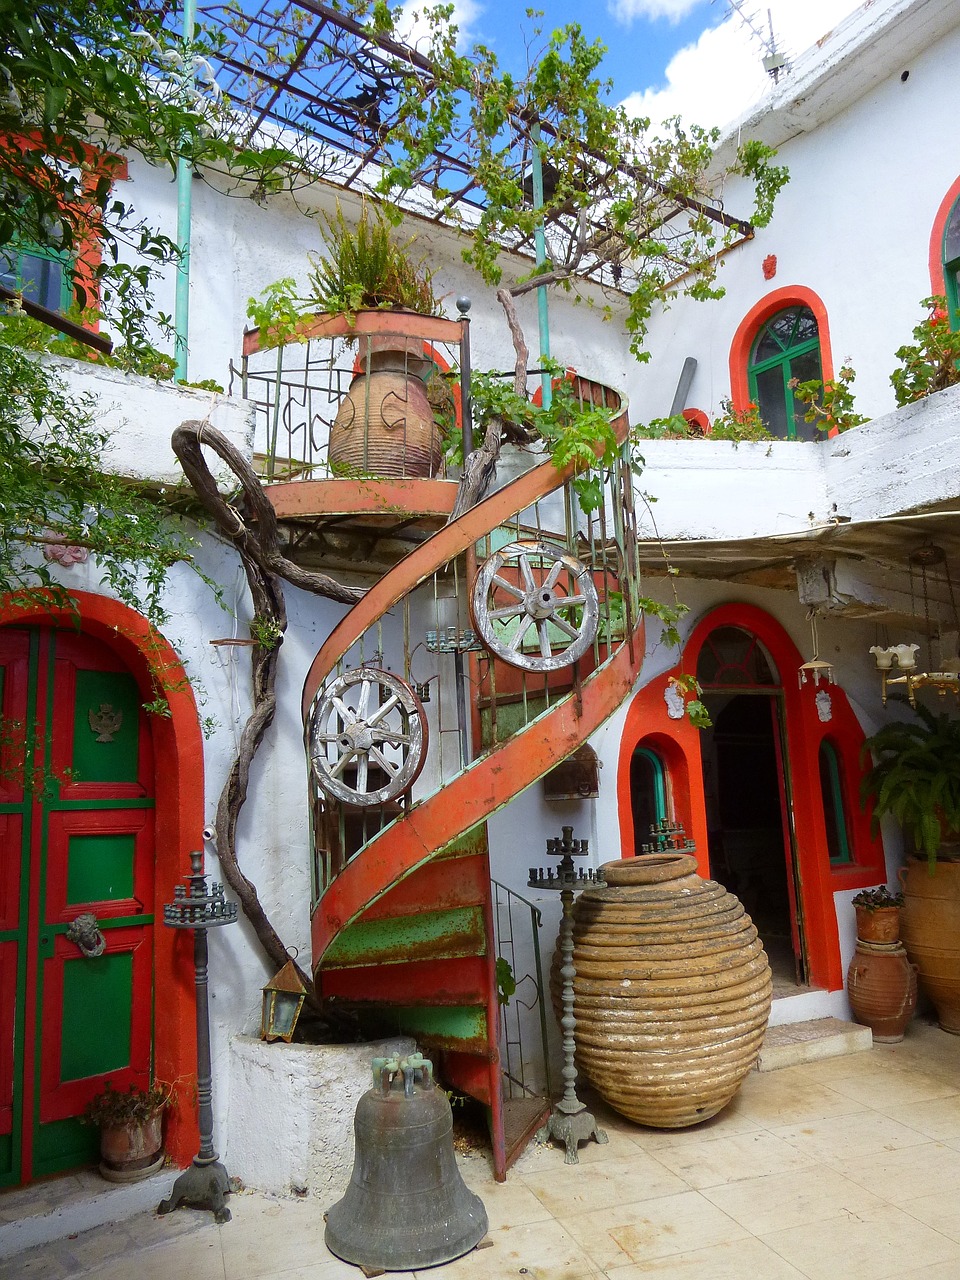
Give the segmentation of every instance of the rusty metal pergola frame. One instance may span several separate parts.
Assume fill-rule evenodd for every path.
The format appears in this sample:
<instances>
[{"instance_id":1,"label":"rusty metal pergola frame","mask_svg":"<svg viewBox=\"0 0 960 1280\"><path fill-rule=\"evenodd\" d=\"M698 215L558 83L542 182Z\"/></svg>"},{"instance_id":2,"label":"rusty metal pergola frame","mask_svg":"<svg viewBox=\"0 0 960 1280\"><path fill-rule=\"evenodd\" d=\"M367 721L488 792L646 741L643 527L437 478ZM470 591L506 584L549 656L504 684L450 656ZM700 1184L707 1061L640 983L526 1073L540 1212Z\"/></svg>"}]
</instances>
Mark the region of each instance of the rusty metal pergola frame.
<instances>
[{"instance_id":1,"label":"rusty metal pergola frame","mask_svg":"<svg viewBox=\"0 0 960 1280\"><path fill-rule=\"evenodd\" d=\"M351 14L318 0L255 0L242 6L231 0L200 4L200 18L221 32L222 43L214 58L218 82L233 104L246 115L242 143L253 144L258 137L295 135L301 149L307 149L312 167L346 190L373 191L384 169L396 161L389 140L399 120L400 93L413 79L424 102L437 90L437 71L430 59L416 48L360 22ZM453 127L445 144L435 148L420 170L421 187L431 196L430 208L416 206L418 215L441 224L472 208L478 213L484 206L484 194L473 172L466 131ZM752 225L709 203L674 192L636 166L624 166L619 176L657 192L662 201L647 234L685 212L706 217L744 240L753 237ZM529 185L533 141L529 123L518 112L509 116L504 149L520 186ZM569 239L577 233L569 211L559 210L549 220L554 231ZM511 247L522 251L528 248L532 237L520 237ZM549 121L539 121L542 134L555 137ZM614 271L603 283L617 288L620 275ZM595 258L582 273L595 276L598 264Z\"/></svg>"}]
</instances>

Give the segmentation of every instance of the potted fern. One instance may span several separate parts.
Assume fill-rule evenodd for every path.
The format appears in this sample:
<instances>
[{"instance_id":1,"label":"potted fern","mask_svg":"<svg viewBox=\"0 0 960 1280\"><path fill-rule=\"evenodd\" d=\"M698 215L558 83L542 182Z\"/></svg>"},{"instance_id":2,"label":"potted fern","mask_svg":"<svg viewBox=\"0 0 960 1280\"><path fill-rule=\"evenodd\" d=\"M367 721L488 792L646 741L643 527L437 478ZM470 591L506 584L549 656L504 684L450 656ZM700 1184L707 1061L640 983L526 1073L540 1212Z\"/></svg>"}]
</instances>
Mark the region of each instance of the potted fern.
<instances>
[{"instance_id":1,"label":"potted fern","mask_svg":"<svg viewBox=\"0 0 960 1280\"><path fill-rule=\"evenodd\" d=\"M411 243L400 243L382 213L364 204L355 227L348 224L341 209L324 219L325 255L313 259L308 304L326 313L345 315L353 327L362 311L392 312L378 327L382 331L357 334L358 358L353 380L330 429L329 454L331 469L342 474L369 473L387 477L431 477L441 470L443 454L441 432L427 384L431 364L411 317L395 313L435 316L440 312L428 267L410 256Z\"/></svg>"},{"instance_id":2,"label":"potted fern","mask_svg":"<svg viewBox=\"0 0 960 1280\"><path fill-rule=\"evenodd\" d=\"M148 1177L163 1165L162 1116L173 1100L173 1091L170 1085L154 1082L145 1090L132 1083L127 1090L115 1090L108 1079L103 1090L87 1102L82 1116L83 1122L100 1127L101 1175L111 1182L133 1182Z\"/></svg>"},{"instance_id":3,"label":"potted fern","mask_svg":"<svg viewBox=\"0 0 960 1280\"><path fill-rule=\"evenodd\" d=\"M941 1028L960 1035L960 717L916 707L918 721L890 723L865 743L864 750L873 753L874 764L863 780L863 801L872 801L874 825L886 814L897 819L915 850L900 874L904 897L900 934L910 960L917 965L922 986L936 1007Z\"/></svg>"}]
</instances>

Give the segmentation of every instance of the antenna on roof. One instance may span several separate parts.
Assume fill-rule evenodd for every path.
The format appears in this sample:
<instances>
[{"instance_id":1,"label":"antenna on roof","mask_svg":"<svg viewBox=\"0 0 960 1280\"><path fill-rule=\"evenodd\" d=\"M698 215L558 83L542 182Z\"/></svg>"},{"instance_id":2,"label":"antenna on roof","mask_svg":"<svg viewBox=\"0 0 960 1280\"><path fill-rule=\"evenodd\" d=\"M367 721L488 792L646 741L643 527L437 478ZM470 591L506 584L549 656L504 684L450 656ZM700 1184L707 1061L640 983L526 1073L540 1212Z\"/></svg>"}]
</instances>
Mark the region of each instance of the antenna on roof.
<instances>
[{"instance_id":1,"label":"antenna on roof","mask_svg":"<svg viewBox=\"0 0 960 1280\"><path fill-rule=\"evenodd\" d=\"M763 66L765 71L778 83L780 75L789 69L789 61L785 52L777 48L777 44L773 26L771 9L767 9L767 31L764 32L762 23L757 14L747 11L744 0L726 0L731 10L743 23L764 48Z\"/></svg>"}]
</instances>

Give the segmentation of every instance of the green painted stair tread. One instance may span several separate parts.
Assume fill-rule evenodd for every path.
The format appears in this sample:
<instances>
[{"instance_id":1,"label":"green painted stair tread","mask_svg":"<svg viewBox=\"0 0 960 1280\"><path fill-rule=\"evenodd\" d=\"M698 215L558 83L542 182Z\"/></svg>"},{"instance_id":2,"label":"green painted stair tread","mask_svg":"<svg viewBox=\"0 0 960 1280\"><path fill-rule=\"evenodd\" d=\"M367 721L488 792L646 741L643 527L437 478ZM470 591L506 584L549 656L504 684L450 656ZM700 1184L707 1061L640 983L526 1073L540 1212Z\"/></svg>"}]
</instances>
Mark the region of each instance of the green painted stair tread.
<instances>
[{"instance_id":1,"label":"green painted stair tread","mask_svg":"<svg viewBox=\"0 0 960 1280\"><path fill-rule=\"evenodd\" d=\"M474 1054L487 1059L490 1052L488 1042L486 1009L481 1006L444 1007L440 1006L398 1006L393 1009L400 1033L413 1036L430 1048L440 1048Z\"/></svg>"},{"instance_id":2,"label":"green painted stair tread","mask_svg":"<svg viewBox=\"0 0 960 1280\"><path fill-rule=\"evenodd\" d=\"M383 919L360 919L338 934L324 957L323 969L402 963L485 954L486 936L483 907L477 905L434 912L423 912Z\"/></svg>"}]
</instances>

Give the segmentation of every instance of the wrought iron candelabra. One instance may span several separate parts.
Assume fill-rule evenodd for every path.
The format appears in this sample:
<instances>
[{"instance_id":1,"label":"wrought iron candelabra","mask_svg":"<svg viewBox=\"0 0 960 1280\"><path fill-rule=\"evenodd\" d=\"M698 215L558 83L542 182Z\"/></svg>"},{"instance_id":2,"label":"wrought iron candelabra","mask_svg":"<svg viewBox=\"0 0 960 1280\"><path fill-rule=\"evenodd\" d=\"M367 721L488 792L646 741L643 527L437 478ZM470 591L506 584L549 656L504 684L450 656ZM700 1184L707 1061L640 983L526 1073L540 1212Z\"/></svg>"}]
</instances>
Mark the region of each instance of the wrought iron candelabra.
<instances>
[{"instance_id":1,"label":"wrought iron candelabra","mask_svg":"<svg viewBox=\"0 0 960 1280\"><path fill-rule=\"evenodd\" d=\"M573 904L575 892L597 882L593 868L575 868L572 858L586 856L589 852L587 840L573 839L573 826L563 826L561 838L547 840L547 855L562 858L557 868L529 868L528 888L559 890L561 895L562 913L559 937L562 987L562 1033L564 1094L537 1136L542 1143L552 1139L565 1144L565 1164L578 1164L577 1146L592 1137L600 1144L608 1143L608 1138L576 1093L574 986L576 971L573 959Z\"/></svg>"},{"instance_id":2,"label":"wrought iron candelabra","mask_svg":"<svg viewBox=\"0 0 960 1280\"><path fill-rule=\"evenodd\" d=\"M183 1203L212 1210L217 1223L229 1222L231 1215L224 1198L230 1191L228 1175L213 1145L212 1076L208 1000L208 929L236 922L238 914L237 904L225 900L222 884L212 883L208 893L203 866L203 852L194 852L190 854L192 874L174 888L175 901L164 905L164 924L172 928L192 930L194 934L198 1078L197 1082L200 1148L190 1167L178 1176L169 1199L162 1201L156 1210L160 1214L169 1213ZM212 829L204 828L204 838L209 844L213 837Z\"/></svg>"}]
</instances>

